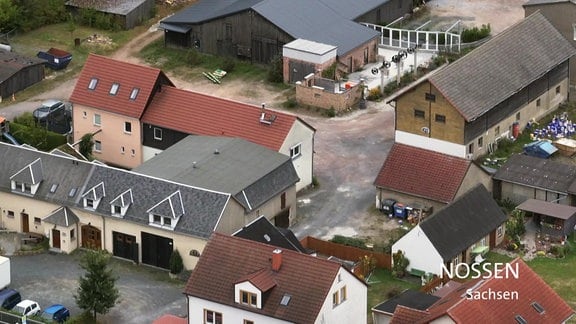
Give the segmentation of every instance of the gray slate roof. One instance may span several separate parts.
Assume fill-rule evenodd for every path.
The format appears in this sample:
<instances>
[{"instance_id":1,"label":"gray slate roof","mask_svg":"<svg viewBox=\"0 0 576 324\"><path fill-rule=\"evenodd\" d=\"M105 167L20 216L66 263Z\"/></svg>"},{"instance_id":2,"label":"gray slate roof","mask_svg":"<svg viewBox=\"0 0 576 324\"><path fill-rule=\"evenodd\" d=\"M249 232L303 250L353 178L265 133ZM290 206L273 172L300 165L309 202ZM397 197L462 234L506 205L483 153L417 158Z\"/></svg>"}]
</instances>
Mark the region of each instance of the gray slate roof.
<instances>
[{"instance_id":1,"label":"gray slate roof","mask_svg":"<svg viewBox=\"0 0 576 324\"><path fill-rule=\"evenodd\" d=\"M185 184L231 194L248 210L254 209L296 183L299 179L292 163L289 157L248 141L238 138L203 136L194 136L190 135L133 170L135 172L170 180Z\"/></svg>"},{"instance_id":2,"label":"gray slate roof","mask_svg":"<svg viewBox=\"0 0 576 324\"><path fill-rule=\"evenodd\" d=\"M572 183L576 177L576 166L555 161L521 154L516 154L511 156L499 169L493 176L493 179L521 185L534 188L538 188L561 193L567 193Z\"/></svg>"},{"instance_id":3,"label":"gray slate roof","mask_svg":"<svg viewBox=\"0 0 576 324\"><path fill-rule=\"evenodd\" d=\"M301 244L291 230L279 228L275 226L264 216L261 216L233 234L233 236L239 237L266 244L303 253L307 253L306 249Z\"/></svg>"},{"instance_id":4,"label":"gray slate roof","mask_svg":"<svg viewBox=\"0 0 576 324\"><path fill-rule=\"evenodd\" d=\"M190 29L182 26L197 24L243 11L252 9L296 39L301 38L338 47L338 54L342 55L372 39L379 36L378 32L350 20L361 13L365 13L381 3L387 2L382 0L363 0L359 3L342 0L292 0L288 1L278 0L201 0L193 5L161 21L161 27L180 32L185 32ZM346 11L337 11L329 6L346 9Z\"/></svg>"},{"instance_id":5,"label":"gray slate roof","mask_svg":"<svg viewBox=\"0 0 576 324\"><path fill-rule=\"evenodd\" d=\"M35 57L27 57L13 52L9 52L4 50L0 50L0 62L3 62L0 65L0 84L7 80L19 71L28 67L31 66L44 64L45 60L39 59Z\"/></svg>"},{"instance_id":6,"label":"gray slate roof","mask_svg":"<svg viewBox=\"0 0 576 324\"><path fill-rule=\"evenodd\" d=\"M75 224L79 223L79 218L70 208L66 207L60 207L45 218L43 220L44 222L64 227L68 227Z\"/></svg>"},{"instance_id":7,"label":"gray slate roof","mask_svg":"<svg viewBox=\"0 0 576 324\"><path fill-rule=\"evenodd\" d=\"M472 121L493 108L561 63L567 60L576 53L576 49L559 33L541 13L536 12L508 29L430 77L430 81L462 115L466 121Z\"/></svg>"},{"instance_id":8,"label":"gray slate roof","mask_svg":"<svg viewBox=\"0 0 576 324\"><path fill-rule=\"evenodd\" d=\"M43 180L40 184L34 198L67 207L83 209L82 195L86 194L91 188L97 188L98 196L104 195L97 208L94 212L101 215L112 217L110 203L119 196L125 195L127 190L131 189L133 200L124 217L126 221L147 225L149 221L148 210L177 192L180 193L184 213L173 231L204 238L208 238L216 226L230 198L229 194L212 191L147 176L128 171L88 162L71 159L64 156L51 154L2 143L0 143L0 155L4 158L0 166L0 191L11 192L11 186L10 177L32 162L40 158L42 162L43 171ZM57 185L55 192L50 192L53 185ZM182 209L175 209L176 212L182 213Z\"/></svg>"},{"instance_id":9,"label":"gray slate roof","mask_svg":"<svg viewBox=\"0 0 576 324\"><path fill-rule=\"evenodd\" d=\"M484 186L480 184L475 187L446 207L423 221L420 226L433 245L442 257L444 261L450 261L464 250L484 237L503 223L507 217L491 196Z\"/></svg>"}]
</instances>

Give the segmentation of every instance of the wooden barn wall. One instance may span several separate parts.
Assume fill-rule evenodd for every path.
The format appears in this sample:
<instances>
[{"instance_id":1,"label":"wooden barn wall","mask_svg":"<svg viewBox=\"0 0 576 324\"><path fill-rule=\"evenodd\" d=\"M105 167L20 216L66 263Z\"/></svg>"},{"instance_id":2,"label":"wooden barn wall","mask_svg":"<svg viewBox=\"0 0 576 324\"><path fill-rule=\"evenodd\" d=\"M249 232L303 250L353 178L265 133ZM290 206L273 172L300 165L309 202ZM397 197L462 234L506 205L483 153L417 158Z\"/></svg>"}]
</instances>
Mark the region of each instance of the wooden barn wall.
<instances>
[{"instance_id":1,"label":"wooden barn wall","mask_svg":"<svg viewBox=\"0 0 576 324\"><path fill-rule=\"evenodd\" d=\"M2 98L6 98L10 97L17 92L43 80L45 75L44 72L44 64L38 64L25 67L1 83L0 84L0 95Z\"/></svg>"},{"instance_id":2,"label":"wooden barn wall","mask_svg":"<svg viewBox=\"0 0 576 324\"><path fill-rule=\"evenodd\" d=\"M151 18L155 5L155 0L145 0L137 7L126 15L125 20L124 28L131 29L141 24Z\"/></svg>"},{"instance_id":3,"label":"wooden barn wall","mask_svg":"<svg viewBox=\"0 0 576 324\"><path fill-rule=\"evenodd\" d=\"M391 0L358 17L355 18L354 21L359 22L363 22L375 24L386 25L390 23L398 18L402 17L406 14L411 13L413 7L412 0Z\"/></svg>"}]
</instances>

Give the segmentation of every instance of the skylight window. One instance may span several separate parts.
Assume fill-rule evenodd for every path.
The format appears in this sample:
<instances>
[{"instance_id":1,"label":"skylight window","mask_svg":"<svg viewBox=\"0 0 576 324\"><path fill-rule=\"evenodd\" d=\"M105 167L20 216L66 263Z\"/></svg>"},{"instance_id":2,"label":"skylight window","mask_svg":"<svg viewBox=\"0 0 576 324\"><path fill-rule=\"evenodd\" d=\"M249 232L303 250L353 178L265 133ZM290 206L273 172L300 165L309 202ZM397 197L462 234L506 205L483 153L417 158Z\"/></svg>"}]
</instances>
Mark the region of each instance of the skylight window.
<instances>
[{"instance_id":1,"label":"skylight window","mask_svg":"<svg viewBox=\"0 0 576 324\"><path fill-rule=\"evenodd\" d=\"M516 315L515 318L516 322L520 324L527 324L527 320L523 317L520 315Z\"/></svg>"},{"instance_id":2,"label":"skylight window","mask_svg":"<svg viewBox=\"0 0 576 324\"><path fill-rule=\"evenodd\" d=\"M88 89L91 90L95 90L96 87L98 83L98 79L96 78L92 78L90 81L89 86L88 84Z\"/></svg>"},{"instance_id":3,"label":"skylight window","mask_svg":"<svg viewBox=\"0 0 576 324\"><path fill-rule=\"evenodd\" d=\"M542 305L541 306L538 302L534 302L533 301L532 306L539 314L542 314L546 311L545 310Z\"/></svg>"},{"instance_id":4,"label":"skylight window","mask_svg":"<svg viewBox=\"0 0 576 324\"><path fill-rule=\"evenodd\" d=\"M60 184L52 184L51 188L50 189L50 193L55 193L59 185Z\"/></svg>"},{"instance_id":5,"label":"skylight window","mask_svg":"<svg viewBox=\"0 0 576 324\"><path fill-rule=\"evenodd\" d=\"M110 95L116 95L119 89L119 83L113 83L110 90Z\"/></svg>"},{"instance_id":6,"label":"skylight window","mask_svg":"<svg viewBox=\"0 0 576 324\"><path fill-rule=\"evenodd\" d=\"M69 191L68 196L70 197L74 197L77 191L77 188L73 188Z\"/></svg>"},{"instance_id":7,"label":"skylight window","mask_svg":"<svg viewBox=\"0 0 576 324\"><path fill-rule=\"evenodd\" d=\"M289 303L291 299L291 296L287 294L285 294L282 298L280 304L284 306L287 306Z\"/></svg>"},{"instance_id":8,"label":"skylight window","mask_svg":"<svg viewBox=\"0 0 576 324\"><path fill-rule=\"evenodd\" d=\"M136 100L137 97L140 89L138 88L133 88L130 95L130 100Z\"/></svg>"}]
</instances>

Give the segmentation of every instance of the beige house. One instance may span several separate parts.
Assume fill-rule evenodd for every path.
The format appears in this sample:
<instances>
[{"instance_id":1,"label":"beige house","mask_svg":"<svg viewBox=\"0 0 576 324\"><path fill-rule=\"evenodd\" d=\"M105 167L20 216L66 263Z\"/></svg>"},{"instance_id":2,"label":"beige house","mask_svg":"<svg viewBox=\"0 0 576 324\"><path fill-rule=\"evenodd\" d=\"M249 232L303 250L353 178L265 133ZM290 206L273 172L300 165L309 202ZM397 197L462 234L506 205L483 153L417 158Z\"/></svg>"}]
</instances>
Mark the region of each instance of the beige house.
<instances>
[{"instance_id":1,"label":"beige house","mask_svg":"<svg viewBox=\"0 0 576 324\"><path fill-rule=\"evenodd\" d=\"M8 230L42 234L49 238L51 249L58 252L69 253L77 248L106 249L117 257L160 268L169 269L169 257L174 249L179 251L188 270L194 268L209 236L215 231L232 234L248 222L258 210L246 209L246 201L241 197L249 197L251 202L259 200L259 207L273 215L279 214L280 210L272 210L281 204L283 194L295 200L295 185L297 178L292 164L280 163L277 170L272 167L270 173L279 175L282 180L262 174L263 181L256 180L239 198L230 194L175 182L106 166L101 164L81 161L68 157L0 143L0 154L6 158L0 166L0 191L1 225ZM242 172L241 165L231 166ZM288 163L290 158L281 155ZM261 192L269 192L267 197Z\"/></svg>"}]
</instances>

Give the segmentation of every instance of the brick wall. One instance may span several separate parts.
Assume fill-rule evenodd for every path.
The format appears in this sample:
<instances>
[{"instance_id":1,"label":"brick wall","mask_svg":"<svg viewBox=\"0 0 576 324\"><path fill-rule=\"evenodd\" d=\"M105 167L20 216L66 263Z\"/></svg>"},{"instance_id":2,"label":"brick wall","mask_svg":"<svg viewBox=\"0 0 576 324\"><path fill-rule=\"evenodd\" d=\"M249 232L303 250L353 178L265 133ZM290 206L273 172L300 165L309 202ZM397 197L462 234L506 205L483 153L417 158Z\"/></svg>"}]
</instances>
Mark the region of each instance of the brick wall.
<instances>
[{"instance_id":1,"label":"brick wall","mask_svg":"<svg viewBox=\"0 0 576 324\"><path fill-rule=\"evenodd\" d=\"M347 110L353 106L361 99L363 86L359 84L354 85L349 89L347 89L340 93L335 93L333 88L331 89L315 86L315 80L308 80L309 82L306 81L296 86L296 99L299 104L312 106L322 108L327 110L333 108L337 112ZM339 87L339 83L330 82L335 87ZM345 86L345 82L340 85ZM326 82L322 83L326 86Z\"/></svg>"}]
</instances>

